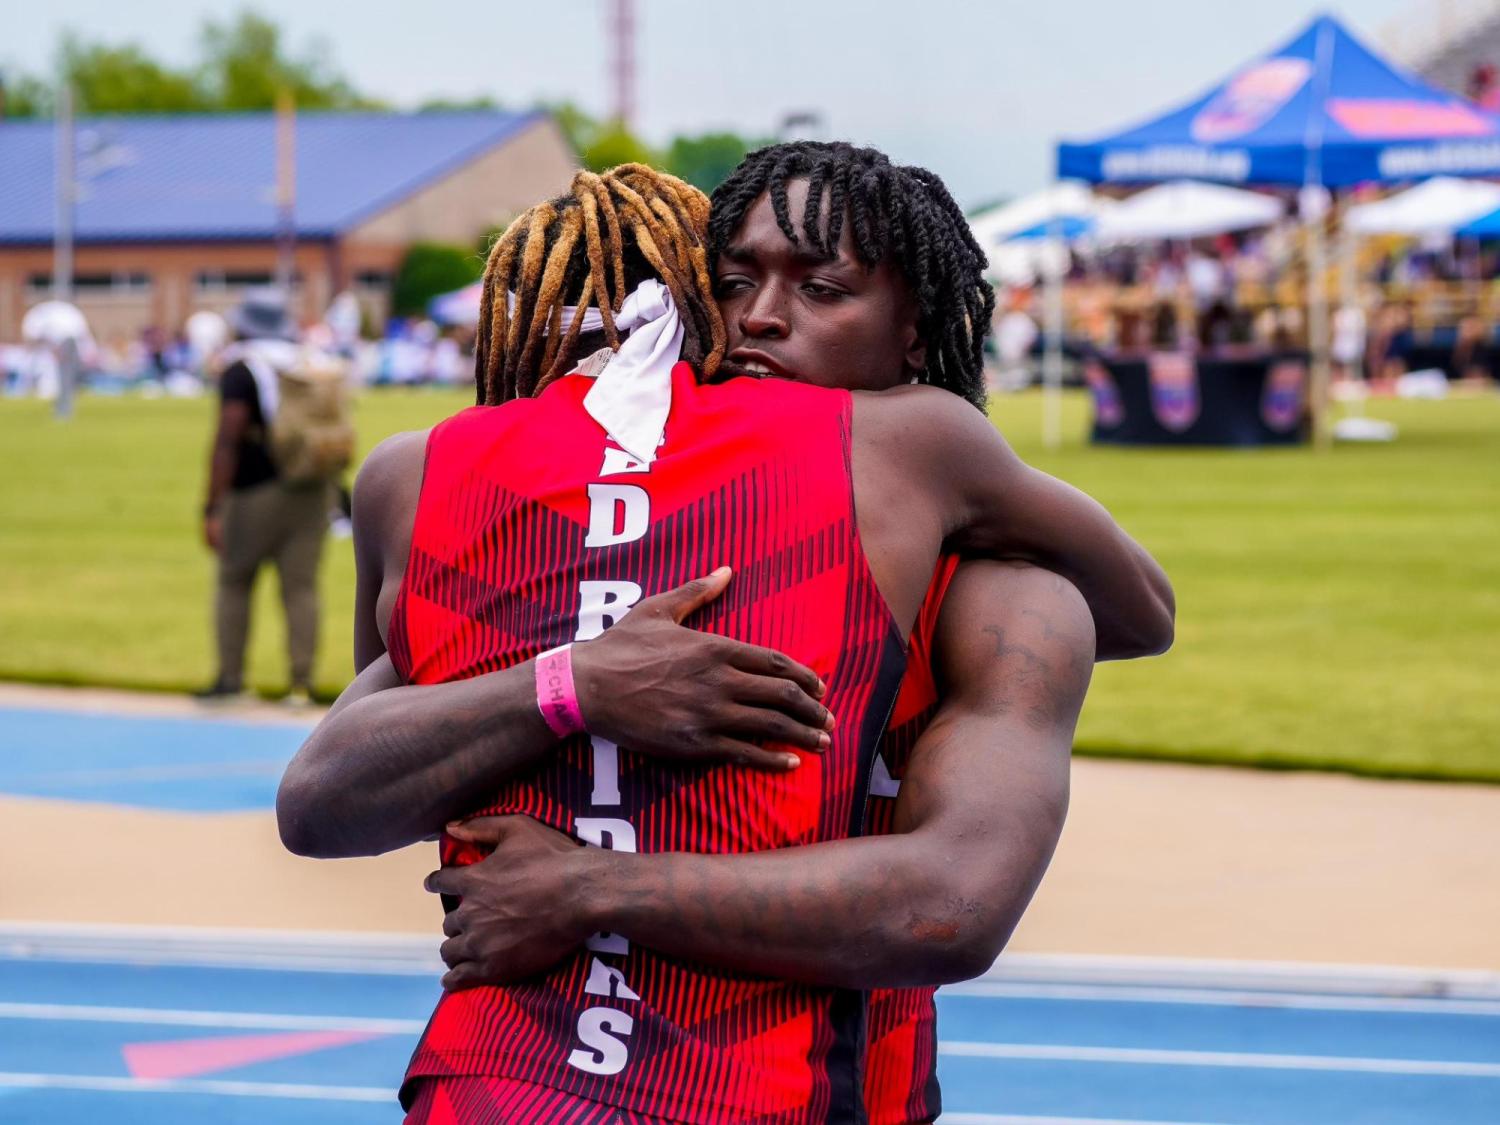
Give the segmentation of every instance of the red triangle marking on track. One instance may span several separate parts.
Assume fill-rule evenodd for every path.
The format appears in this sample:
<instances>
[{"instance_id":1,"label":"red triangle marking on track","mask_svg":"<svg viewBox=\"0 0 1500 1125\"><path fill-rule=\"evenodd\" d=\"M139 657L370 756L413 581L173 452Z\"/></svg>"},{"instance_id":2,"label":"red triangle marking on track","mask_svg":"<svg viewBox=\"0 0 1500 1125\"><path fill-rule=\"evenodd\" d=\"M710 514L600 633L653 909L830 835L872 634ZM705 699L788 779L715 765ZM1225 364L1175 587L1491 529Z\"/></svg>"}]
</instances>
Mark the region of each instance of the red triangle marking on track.
<instances>
[{"instance_id":1,"label":"red triangle marking on track","mask_svg":"<svg viewBox=\"0 0 1500 1125\"><path fill-rule=\"evenodd\" d=\"M295 1056L381 1037L383 1033L363 1031L309 1031L132 1043L122 1046L125 1064L133 1077L151 1079L177 1079L231 1069L259 1062Z\"/></svg>"}]
</instances>

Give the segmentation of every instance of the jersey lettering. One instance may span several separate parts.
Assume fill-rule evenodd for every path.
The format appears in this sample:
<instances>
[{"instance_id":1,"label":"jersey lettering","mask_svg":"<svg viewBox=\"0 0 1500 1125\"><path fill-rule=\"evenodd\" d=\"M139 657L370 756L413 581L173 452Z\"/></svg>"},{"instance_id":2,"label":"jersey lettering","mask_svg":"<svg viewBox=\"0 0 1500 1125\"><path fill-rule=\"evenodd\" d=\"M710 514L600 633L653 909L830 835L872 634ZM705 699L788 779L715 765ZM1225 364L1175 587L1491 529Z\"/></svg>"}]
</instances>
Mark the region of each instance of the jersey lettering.
<instances>
[{"instance_id":1,"label":"jersey lettering","mask_svg":"<svg viewBox=\"0 0 1500 1125\"><path fill-rule=\"evenodd\" d=\"M618 622L642 596L642 588L634 582L609 580L589 580L579 582L580 602L579 623L575 640L590 640L602 635L606 628Z\"/></svg>"},{"instance_id":2,"label":"jersey lettering","mask_svg":"<svg viewBox=\"0 0 1500 1125\"><path fill-rule=\"evenodd\" d=\"M650 471L650 464L636 459L624 450L614 446L605 446L604 451L604 460L598 475L603 477L625 473L642 473Z\"/></svg>"},{"instance_id":3,"label":"jersey lettering","mask_svg":"<svg viewBox=\"0 0 1500 1125\"><path fill-rule=\"evenodd\" d=\"M590 799L594 806L618 806L620 802L619 779L619 758L617 744L596 736L591 738L593 774L593 786Z\"/></svg>"},{"instance_id":4,"label":"jersey lettering","mask_svg":"<svg viewBox=\"0 0 1500 1125\"><path fill-rule=\"evenodd\" d=\"M606 849L633 853L637 850L635 828L627 821L616 818L601 818L579 817L576 821L576 834L586 843Z\"/></svg>"},{"instance_id":5,"label":"jersey lettering","mask_svg":"<svg viewBox=\"0 0 1500 1125\"><path fill-rule=\"evenodd\" d=\"M638 485L595 483L588 484L589 522L584 548L596 548L637 541L646 535L650 521L650 496ZM580 1013L575 1034L585 1047L572 1049L566 1061L575 1068L599 1075L617 1075L629 1062L628 1038L635 1024L631 1015L613 1008L593 1006ZM595 638L623 617L642 595L641 586L628 580L597 580L579 582L579 618L576 640ZM620 806L618 746L606 739L591 739L593 780L591 807ZM635 827L619 817L579 817L575 819L574 832L585 844L632 853L638 849ZM616 1000L639 1001L639 994L628 986L624 972L594 957L584 992ZM607 444L600 474L649 472L650 466ZM617 934L597 933L584 943L592 951L624 956L631 950L627 939Z\"/></svg>"},{"instance_id":6,"label":"jersey lettering","mask_svg":"<svg viewBox=\"0 0 1500 1125\"><path fill-rule=\"evenodd\" d=\"M872 796L895 798L899 794L900 782L892 777L887 763L883 755L877 754L874 760L870 781L870 792Z\"/></svg>"},{"instance_id":7,"label":"jersey lettering","mask_svg":"<svg viewBox=\"0 0 1500 1125\"><path fill-rule=\"evenodd\" d=\"M604 996L614 999L640 1000L639 995L628 987L623 974L619 969L606 965L597 958L592 958L589 976L585 984L585 991L592 995Z\"/></svg>"},{"instance_id":8,"label":"jersey lettering","mask_svg":"<svg viewBox=\"0 0 1500 1125\"><path fill-rule=\"evenodd\" d=\"M595 483L588 486L589 508L589 528L584 544L585 548L596 548L638 540L645 535L649 521L650 505L648 494L639 486Z\"/></svg>"},{"instance_id":9,"label":"jersey lettering","mask_svg":"<svg viewBox=\"0 0 1500 1125\"><path fill-rule=\"evenodd\" d=\"M606 1075L618 1074L628 1062L628 1049L624 1041L615 1035L628 1036L633 1029L634 1021L628 1014L605 1007L592 1007L581 1013L578 1024L578 1037L590 1050L574 1049L568 1059L570 1065L593 1074Z\"/></svg>"}]
</instances>

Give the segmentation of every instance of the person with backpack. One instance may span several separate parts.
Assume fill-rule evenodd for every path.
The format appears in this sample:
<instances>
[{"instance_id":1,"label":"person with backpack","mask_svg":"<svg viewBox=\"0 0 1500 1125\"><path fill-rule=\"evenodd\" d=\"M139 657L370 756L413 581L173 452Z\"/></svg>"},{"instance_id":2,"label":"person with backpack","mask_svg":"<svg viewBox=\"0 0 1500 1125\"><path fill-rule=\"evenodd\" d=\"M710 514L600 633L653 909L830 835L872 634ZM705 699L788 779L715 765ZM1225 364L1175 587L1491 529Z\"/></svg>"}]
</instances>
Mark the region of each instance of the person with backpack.
<instances>
[{"instance_id":1,"label":"person with backpack","mask_svg":"<svg viewBox=\"0 0 1500 1125\"><path fill-rule=\"evenodd\" d=\"M254 580L264 562L276 565L286 619L290 669L289 704L310 703L319 614L317 575L329 519L333 487L352 461L354 438L344 367L335 359L298 346L296 328L284 293L275 289L250 290L230 317L237 341L224 352L217 428L212 446L203 515L204 540L218 558L215 616L218 668L214 681L196 696L203 701L231 701L243 695L243 672Z\"/></svg>"}]
</instances>

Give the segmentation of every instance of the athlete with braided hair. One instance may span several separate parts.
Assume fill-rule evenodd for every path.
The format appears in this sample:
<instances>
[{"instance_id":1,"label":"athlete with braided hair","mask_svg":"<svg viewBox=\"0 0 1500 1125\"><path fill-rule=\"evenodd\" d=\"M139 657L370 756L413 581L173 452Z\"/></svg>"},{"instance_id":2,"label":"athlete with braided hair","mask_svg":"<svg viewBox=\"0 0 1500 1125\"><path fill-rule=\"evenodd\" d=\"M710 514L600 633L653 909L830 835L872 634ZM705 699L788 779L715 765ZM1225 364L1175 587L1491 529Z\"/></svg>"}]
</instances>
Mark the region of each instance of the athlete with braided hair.
<instances>
[{"instance_id":1,"label":"athlete with braided hair","mask_svg":"<svg viewBox=\"0 0 1500 1125\"><path fill-rule=\"evenodd\" d=\"M984 410L982 343L989 330L994 308L994 292L982 275L987 261L957 203L936 175L920 167L896 165L882 152L845 143L808 141L774 145L750 153L714 194L707 241L721 273L741 255L738 238L753 210L767 211L788 245L807 252L818 265L837 260L846 225L856 263L870 270L883 262L891 266L904 281L917 305L916 329L925 346L925 363L912 374L912 381L950 390ZM732 299L721 289L727 319L732 321ZM867 383L836 381L834 385L867 387Z\"/></svg>"},{"instance_id":2,"label":"athlete with braided hair","mask_svg":"<svg viewBox=\"0 0 1500 1125\"><path fill-rule=\"evenodd\" d=\"M534 395L577 365L584 315L574 315L566 333L559 329L562 308L599 309L604 342L613 350L621 345L613 314L641 281L652 277L663 282L686 317L682 358L706 379L715 375L725 352L725 329L714 300L708 255L702 237L708 218L708 199L696 188L644 165L628 163L602 175L578 171L567 194L533 208L512 223L492 247L483 278L483 315L477 342L476 381L481 406Z\"/></svg>"},{"instance_id":3,"label":"athlete with braided hair","mask_svg":"<svg viewBox=\"0 0 1500 1125\"><path fill-rule=\"evenodd\" d=\"M999 690L949 691L1013 742L1006 781L1019 800L1001 820L1007 855L951 863L954 839L987 839L986 819L942 772L907 775L904 836L840 840L857 829L878 722L895 684L871 665L856 704L847 661L888 650L875 633L852 649L826 650L813 637L822 612L865 615L872 586L903 637L915 618L940 545L1053 558L1106 600L1162 598L1152 570L1100 510L1025 475L984 420L945 405L953 400L918 387L886 395L798 390L780 380L694 387L690 370L675 380L671 420L659 455L644 471L606 449L605 468L653 474L652 498L671 509L678 479L708 493L663 519L665 540L643 526L651 589L670 585L670 576L736 561L745 580L724 592L725 575L640 602L618 625L574 648L577 695L592 739L562 743L537 719L526 631L552 612L499 601L487 612L469 601L497 548L534 557L533 540L512 538L512 503L478 461L449 438L480 440L486 451L523 446L529 426L557 425L548 453L563 462L589 429L561 429L587 383L556 377L535 402L459 418L425 443L428 483L420 487L421 452L395 443L362 474L357 504L371 527L361 565L362 673L289 772L280 803L283 834L294 850L331 855L386 850L488 803L488 812L521 812L614 849L581 849L528 818L501 816L486 825L491 858L436 874L432 889L463 896L445 927L450 986L502 982L445 1000L413 1065L414 1121L853 1121L859 1115L859 1000L837 990L971 976L1005 939L1052 850L1066 792L1066 751L1094 652L1090 614L1071 586L1033 571L1007 589L1031 617L1008 615L954 580L948 598L967 630L954 667L987 663L1004 672ZM924 368L917 304L890 263L862 266L840 236L850 275L788 283L791 268L811 270L811 252L773 263L768 248L735 244L753 297L726 320L731 360L752 374L791 374L749 341L792 349L811 320L784 307L801 301L863 335L846 342L872 364L865 377L885 386ZM1162 647L1166 635L1138 605L1094 607L1116 651ZM852 540L830 529L795 544L776 538L786 521L839 511L833 492L882 501L844 509ZM784 478L797 487L755 491L725 506L720 482L756 464L801 466ZM656 817L664 793L718 794L695 815L706 833L683 837ZM507 385L495 342L526 352L529 325L495 331L494 292L480 388ZM541 298L548 250L569 225L526 217L545 243L516 251ZM956 763L975 756L941 714L925 758ZM588 534L611 551L632 525L629 503L598 520ZM507 464L519 478L551 480L565 470L517 447ZM748 741L771 739L815 752L788 775L786 754ZM479 551L459 572L430 553L472 542ZM393 655L415 684L464 677L438 686L376 690L389 684ZM589 801L620 807L630 822L581 816ZM462 847L482 834L453 829L445 856L472 860ZM806 664L728 640L766 638ZM565 342L581 313L559 309L553 323ZM678 627L683 613L701 608L705 634ZM784 775L702 765L721 757ZM664 759L649 769L614 742ZM798 370L807 381L831 383L826 370ZM961 811L956 838L936 826ZM745 972L817 987L755 982Z\"/></svg>"}]
</instances>

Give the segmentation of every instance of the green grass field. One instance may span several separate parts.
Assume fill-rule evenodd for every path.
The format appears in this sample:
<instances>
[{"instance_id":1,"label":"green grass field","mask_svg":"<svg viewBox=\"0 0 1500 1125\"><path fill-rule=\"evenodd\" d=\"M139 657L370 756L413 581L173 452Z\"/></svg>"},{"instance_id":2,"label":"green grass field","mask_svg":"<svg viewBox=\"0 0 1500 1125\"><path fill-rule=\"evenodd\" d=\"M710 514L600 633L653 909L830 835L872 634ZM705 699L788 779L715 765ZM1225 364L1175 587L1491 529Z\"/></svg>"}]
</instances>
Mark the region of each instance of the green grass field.
<instances>
[{"instance_id":1,"label":"green grass field","mask_svg":"<svg viewBox=\"0 0 1500 1125\"><path fill-rule=\"evenodd\" d=\"M1068 447L1050 456L1039 447L1040 401L1031 395L998 400L993 414L1024 457L1097 496L1162 560L1177 586L1178 644L1165 658L1100 668L1082 721L1078 748L1086 752L1284 767L1324 767L1387 775L1500 780L1500 399L1378 404L1370 412L1402 426L1394 445L1282 451L1095 450L1082 444L1086 404L1076 395L1067 404ZM212 402L84 398L73 422L56 424L42 403L0 400L0 679L178 690L199 686L210 677L211 560L198 539L198 514ZM351 676L352 553L348 541L334 541L324 570L325 616L318 680L333 693ZM465 403L455 393L387 392L363 397L358 420L366 447L395 430L426 426ZM266 576L258 593L251 676L263 691L285 686L274 581Z\"/></svg>"}]
</instances>

